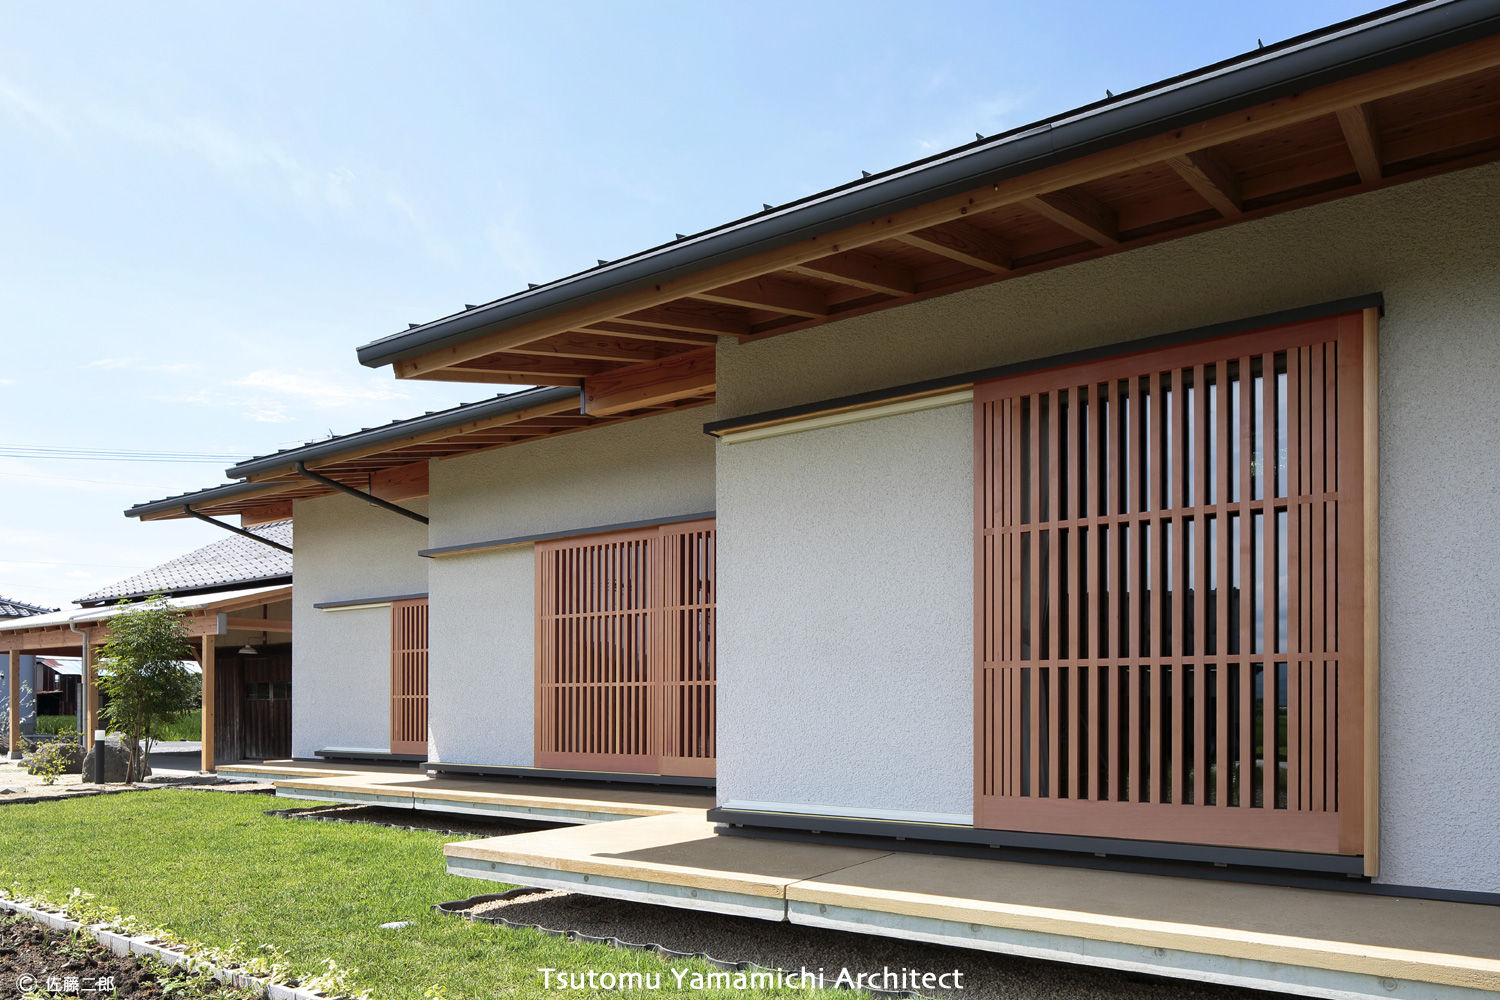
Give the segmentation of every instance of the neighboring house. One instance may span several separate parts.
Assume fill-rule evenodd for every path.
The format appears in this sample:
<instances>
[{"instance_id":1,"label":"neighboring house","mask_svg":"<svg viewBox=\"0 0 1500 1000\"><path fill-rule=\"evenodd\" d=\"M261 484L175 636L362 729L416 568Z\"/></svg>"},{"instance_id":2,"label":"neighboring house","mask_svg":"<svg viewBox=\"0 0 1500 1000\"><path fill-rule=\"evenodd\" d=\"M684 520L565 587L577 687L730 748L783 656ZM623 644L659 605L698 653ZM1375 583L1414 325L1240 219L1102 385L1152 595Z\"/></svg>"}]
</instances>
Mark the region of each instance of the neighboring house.
<instances>
[{"instance_id":1,"label":"neighboring house","mask_svg":"<svg viewBox=\"0 0 1500 1000\"><path fill-rule=\"evenodd\" d=\"M0 651L9 650L15 663L37 656L39 679L57 687L35 689L45 697L58 699L60 714L82 710L81 727L88 740L97 726L97 689L82 676L93 673L93 665L84 659L56 659L83 653L85 640L90 650L107 639L109 617L157 594L188 614L190 634L200 643L199 660L213 663L204 680L204 765L284 757L290 752L292 661L290 638L292 522L281 519L256 524L242 535L215 542L77 599L77 607L8 622L0 618Z\"/></svg>"},{"instance_id":2,"label":"neighboring house","mask_svg":"<svg viewBox=\"0 0 1500 1000\"><path fill-rule=\"evenodd\" d=\"M10 707L13 698L18 708L14 726L6 729L8 737L7 744L12 757L19 756L20 736L34 733L38 708L37 699L40 688L37 683L39 671L33 657L23 656L18 659L13 672L11 663L0 661L0 708L10 719ZM0 622L19 620L56 610L0 597Z\"/></svg>"},{"instance_id":3,"label":"neighboring house","mask_svg":"<svg viewBox=\"0 0 1500 1000\"><path fill-rule=\"evenodd\" d=\"M34 657L33 687L37 701L37 712L41 715L70 715L78 717L82 707L82 702L79 696L82 674L81 660L46 657Z\"/></svg>"},{"instance_id":4,"label":"neighboring house","mask_svg":"<svg viewBox=\"0 0 1500 1000\"><path fill-rule=\"evenodd\" d=\"M538 388L260 457L228 470L240 482L131 508L143 520L215 513L298 521L293 755L342 750L429 758L429 769L716 783L717 820L759 837L825 834L1068 862L1167 860L1186 870L1500 903L1500 785L1492 781L1500 721L1500 673L1490 668L1500 551L1484 527L1500 515L1493 470L1500 464L1500 117L1500 16L1491 3L1463 0L1383 11L886 172L367 344L358 356L403 378L542 383Z\"/></svg>"}]
</instances>

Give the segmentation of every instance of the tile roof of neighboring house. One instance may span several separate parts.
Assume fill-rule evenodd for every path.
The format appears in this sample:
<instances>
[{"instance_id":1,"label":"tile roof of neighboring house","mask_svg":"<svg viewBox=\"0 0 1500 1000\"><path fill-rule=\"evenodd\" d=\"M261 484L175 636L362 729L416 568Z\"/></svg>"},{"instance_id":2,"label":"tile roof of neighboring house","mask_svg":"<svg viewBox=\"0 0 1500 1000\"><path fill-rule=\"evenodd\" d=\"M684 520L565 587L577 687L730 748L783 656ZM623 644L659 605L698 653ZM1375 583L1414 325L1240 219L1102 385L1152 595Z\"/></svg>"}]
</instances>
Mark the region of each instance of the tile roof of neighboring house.
<instances>
[{"instance_id":1,"label":"tile roof of neighboring house","mask_svg":"<svg viewBox=\"0 0 1500 1000\"><path fill-rule=\"evenodd\" d=\"M292 574L292 555L244 537L235 536L210 544L77 599L80 605L96 605L105 601L148 596L153 594L182 595L277 581L288 582ZM289 519L255 526L247 530L288 546L292 542L293 522Z\"/></svg>"},{"instance_id":2,"label":"tile roof of neighboring house","mask_svg":"<svg viewBox=\"0 0 1500 1000\"><path fill-rule=\"evenodd\" d=\"M58 609L34 605L23 602L0 597L0 618L16 618L51 612Z\"/></svg>"}]
</instances>

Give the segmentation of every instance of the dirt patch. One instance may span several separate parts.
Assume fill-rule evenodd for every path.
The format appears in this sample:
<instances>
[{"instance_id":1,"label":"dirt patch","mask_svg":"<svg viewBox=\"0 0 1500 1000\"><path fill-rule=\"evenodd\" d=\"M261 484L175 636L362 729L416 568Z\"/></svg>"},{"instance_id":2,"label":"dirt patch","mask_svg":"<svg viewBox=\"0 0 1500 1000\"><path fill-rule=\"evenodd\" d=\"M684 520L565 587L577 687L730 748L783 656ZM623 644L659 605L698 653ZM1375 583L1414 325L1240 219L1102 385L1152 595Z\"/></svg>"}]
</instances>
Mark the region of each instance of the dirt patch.
<instances>
[{"instance_id":1,"label":"dirt patch","mask_svg":"<svg viewBox=\"0 0 1500 1000\"><path fill-rule=\"evenodd\" d=\"M452 814L436 814L414 810L358 805L333 805L316 807L267 810L266 816L332 822L364 823L404 829L424 830L465 837L492 837L555 828L556 824L490 819Z\"/></svg>"},{"instance_id":2,"label":"dirt patch","mask_svg":"<svg viewBox=\"0 0 1500 1000\"><path fill-rule=\"evenodd\" d=\"M116 996L133 1000L152 1000L170 997L174 1000L247 1000L254 995L198 976L190 981L167 972L168 982L139 960L118 957L91 939L52 930L24 917L12 916L0 919L0 994L18 996L33 993L88 996Z\"/></svg>"},{"instance_id":3,"label":"dirt patch","mask_svg":"<svg viewBox=\"0 0 1500 1000\"><path fill-rule=\"evenodd\" d=\"M479 897L467 909L449 910L480 920L564 931L621 945L656 945L669 951L707 957L723 968L748 963L767 969L823 971L829 986L843 969L872 974L887 968L962 974L961 989L923 989L921 995L949 1000L1274 1000L1282 994L1134 974L755 919L628 902L556 891L502 897Z\"/></svg>"}]
</instances>

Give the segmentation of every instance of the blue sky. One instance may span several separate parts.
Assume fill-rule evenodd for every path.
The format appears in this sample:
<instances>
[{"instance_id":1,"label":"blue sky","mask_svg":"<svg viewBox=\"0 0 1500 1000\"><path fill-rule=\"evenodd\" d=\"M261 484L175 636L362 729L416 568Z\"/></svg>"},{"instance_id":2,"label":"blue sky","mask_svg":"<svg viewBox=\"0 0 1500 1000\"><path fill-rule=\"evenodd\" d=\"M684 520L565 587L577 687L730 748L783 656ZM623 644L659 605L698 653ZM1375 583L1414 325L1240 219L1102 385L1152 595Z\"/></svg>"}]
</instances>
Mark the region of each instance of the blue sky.
<instances>
[{"instance_id":1,"label":"blue sky","mask_svg":"<svg viewBox=\"0 0 1500 1000\"><path fill-rule=\"evenodd\" d=\"M482 386L400 382L355 363L356 345L439 315L612 258L935 151L1181 72L1369 9L1355 2L1182 3L524 3L430 2L30 4L0 0L0 444L249 455L487 395ZM220 482L226 464L0 459L0 595L55 605L224 535L198 522L135 523L119 515L129 504Z\"/></svg>"}]
</instances>

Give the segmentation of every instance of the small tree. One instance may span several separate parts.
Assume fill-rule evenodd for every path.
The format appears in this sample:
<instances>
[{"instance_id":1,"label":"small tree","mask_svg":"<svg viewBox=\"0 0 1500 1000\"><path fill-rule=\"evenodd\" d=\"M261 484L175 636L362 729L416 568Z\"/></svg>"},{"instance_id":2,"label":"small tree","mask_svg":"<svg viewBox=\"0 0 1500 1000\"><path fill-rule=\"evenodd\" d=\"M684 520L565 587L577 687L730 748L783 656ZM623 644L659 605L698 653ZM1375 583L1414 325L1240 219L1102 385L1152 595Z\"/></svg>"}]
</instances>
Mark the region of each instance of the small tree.
<instances>
[{"instance_id":1,"label":"small tree","mask_svg":"<svg viewBox=\"0 0 1500 1000\"><path fill-rule=\"evenodd\" d=\"M149 739L166 722L191 709L199 680L179 662L191 657L184 614L167 603L159 594L138 606L114 616L109 622L109 640L101 647L99 687L109 700L102 713L107 726L126 735L128 754L126 783L133 783L136 759L143 739Z\"/></svg>"}]
</instances>

